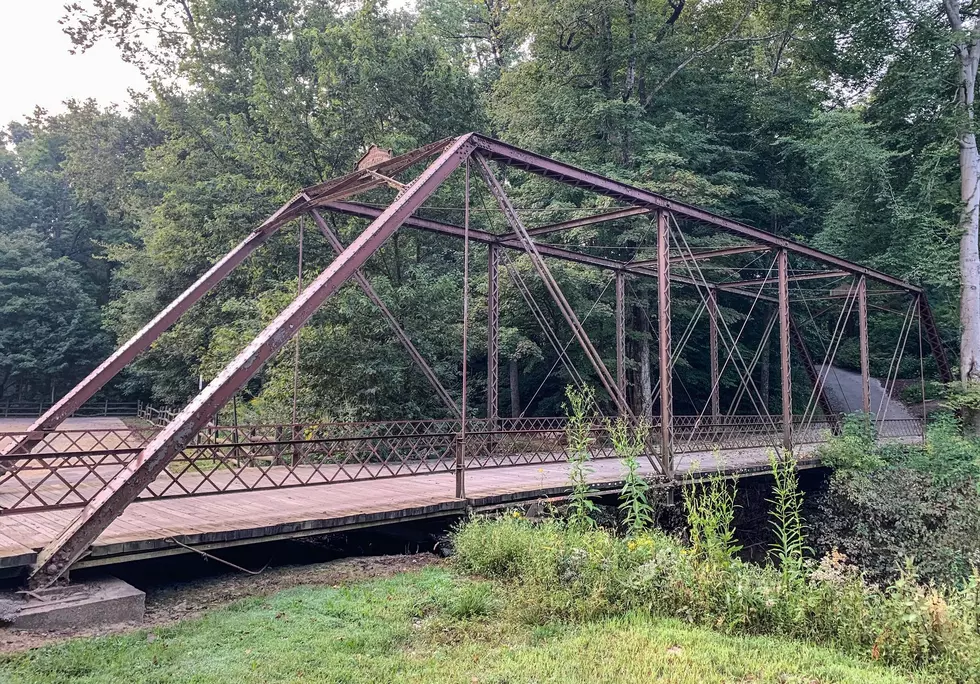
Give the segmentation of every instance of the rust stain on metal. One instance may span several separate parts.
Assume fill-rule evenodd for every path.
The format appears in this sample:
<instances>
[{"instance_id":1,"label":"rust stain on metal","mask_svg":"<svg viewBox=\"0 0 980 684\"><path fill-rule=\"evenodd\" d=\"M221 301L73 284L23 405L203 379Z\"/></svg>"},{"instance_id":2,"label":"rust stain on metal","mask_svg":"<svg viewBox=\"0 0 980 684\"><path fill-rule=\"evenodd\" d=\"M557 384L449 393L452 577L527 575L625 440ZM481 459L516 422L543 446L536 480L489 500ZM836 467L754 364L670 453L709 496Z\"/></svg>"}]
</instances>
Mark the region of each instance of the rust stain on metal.
<instances>
[{"instance_id":1,"label":"rust stain on metal","mask_svg":"<svg viewBox=\"0 0 980 684\"><path fill-rule=\"evenodd\" d=\"M356 165L356 170L363 170L371 168L392 159L392 150L382 148L376 145L371 145L368 150L358 161Z\"/></svg>"},{"instance_id":2,"label":"rust stain on metal","mask_svg":"<svg viewBox=\"0 0 980 684\"><path fill-rule=\"evenodd\" d=\"M658 280L660 412L654 428L659 435L661 472L672 473L672 453L696 444L702 449L756 438L773 427L788 447L812 438L810 428L791 414L790 345L794 343L812 378L814 370L790 315L789 282L849 275L894 287L898 293L915 296L924 334L945 381L951 372L932 313L918 286L690 205L473 133L438 141L399 156L373 144L351 173L305 189L274 213L29 428L5 440L0 459L3 482L22 485L24 495L0 516L23 511L76 507L80 513L40 553L29 582L34 585L49 583L73 564L104 529L138 498L201 495L202 482L189 486L187 478L201 478L216 492L325 483L347 471L342 466L327 478L324 461L304 460L303 454L326 445L359 444L366 457L354 477L391 477L464 468L507 466L506 458L526 459L528 455L500 450L494 446L530 433L544 439L562 432L557 419L501 419L497 409L499 310L496 260L506 249L526 252L621 414L632 415L626 396L625 275ZM490 290L488 318L488 420L418 422L414 427L357 428L357 435L333 427L334 433L302 440L282 440L281 425L270 437L224 444L207 442L208 421L295 333L337 289L353 277L370 296L372 291L359 268L402 225L490 245ZM339 255L164 428L124 450L80 448L70 455L49 453L53 429L150 345L196 302L282 226L317 207L371 219L370 225L346 248L333 238L317 213L312 214ZM710 418L674 416L670 369L683 348L683 338L671 345L670 283L710 291L713 320L724 323L716 298L722 293L776 303L780 334L783 419L779 430L768 416L722 415L714 392ZM588 217L528 229L485 163L489 160L606 197L626 206ZM616 281L616 376L612 374L545 264L545 256L614 271ZM413 215L454 170L476 152L480 169L514 231L506 236L421 218ZM658 239L656 260L623 261L577 252L562 245L537 243L533 238L582 226L656 214ZM777 278L758 281L712 282L699 271L699 260L750 258L752 252L779 250ZM669 254L667 213L737 236L738 244L680 257ZM297 482L262 477L247 483L227 454L241 455L244 448L270 449ZM387 184L400 188L398 197L381 210L342 200ZM405 335L399 337L448 407L457 406ZM789 256L820 265L816 274L790 275ZM418 177L405 184L394 179L399 173L435 157ZM698 269L698 277L681 276L670 268L681 264ZM76 482L58 473L67 461L82 477ZM771 285L778 285L778 298L760 294L761 286ZM298 478L299 467L310 468L323 478ZM397 334L399 327L378 297L377 303ZM718 384L720 374L715 357L711 385ZM410 459L393 441L405 438ZM175 474L166 466L176 459L180 465ZM725 264L738 272L739 260ZM115 475L102 476L107 465ZM456 440L465 433L465 446Z\"/></svg>"}]
</instances>

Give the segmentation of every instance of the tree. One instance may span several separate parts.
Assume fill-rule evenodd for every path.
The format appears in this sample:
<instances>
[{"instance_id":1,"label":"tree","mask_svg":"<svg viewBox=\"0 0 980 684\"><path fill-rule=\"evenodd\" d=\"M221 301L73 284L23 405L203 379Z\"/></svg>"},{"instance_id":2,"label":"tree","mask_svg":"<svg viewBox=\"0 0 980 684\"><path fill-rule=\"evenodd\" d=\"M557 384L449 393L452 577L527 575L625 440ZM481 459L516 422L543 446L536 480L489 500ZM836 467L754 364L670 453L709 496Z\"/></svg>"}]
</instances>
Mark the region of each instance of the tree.
<instances>
[{"instance_id":1,"label":"tree","mask_svg":"<svg viewBox=\"0 0 980 684\"><path fill-rule=\"evenodd\" d=\"M961 278L960 311L961 336L960 355L960 373L964 389L969 389L969 385L980 382L980 250L980 172L980 160L974 128L974 107L977 73L980 60L980 32L973 2L965 6L957 0L942 0L950 26L959 69L956 96L959 122L957 140L959 146L961 215L958 223L962 232L959 261ZM976 429L980 430L980 411L973 416Z\"/></svg>"},{"instance_id":2,"label":"tree","mask_svg":"<svg viewBox=\"0 0 980 684\"><path fill-rule=\"evenodd\" d=\"M31 230L22 229L9 232L0 231L0 397L13 389L18 397L45 398L79 379L107 349L108 338L101 330L99 312L94 300L85 290L80 267L66 257L56 257L41 234Z\"/></svg>"}]
</instances>

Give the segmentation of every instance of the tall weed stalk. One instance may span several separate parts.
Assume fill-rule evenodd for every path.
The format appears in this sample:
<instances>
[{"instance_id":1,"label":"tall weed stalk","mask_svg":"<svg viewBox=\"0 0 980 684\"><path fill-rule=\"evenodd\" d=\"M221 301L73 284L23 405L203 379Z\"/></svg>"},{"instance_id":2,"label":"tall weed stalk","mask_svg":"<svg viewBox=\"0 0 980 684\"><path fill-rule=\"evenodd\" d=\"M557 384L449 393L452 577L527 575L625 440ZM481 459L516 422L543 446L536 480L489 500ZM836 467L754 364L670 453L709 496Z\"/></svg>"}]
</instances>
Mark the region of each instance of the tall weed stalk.
<instances>
[{"instance_id":1,"label":"tall weed stalk","mask_svg":"<svg viewBox=\"0 0 980 684\"><path fill-rule=\"evenodd\" d=\"M619 417L613 422L607 422L607 428L615 451L622 461L625 468L624 485L621 491L621 501L619 508L623 516L623 524L630 535L635 536L652 527L654 520L654 509L650 501L650 485L640 472L639 456L643 454L650 429L649 423L644 419L635 424L623 417Z\"/></svg>"},{"instance_id":2,"label":"tall weed stalk","mask_svg":"<svg viewBox=\"0 0 980 684\"><path fill-rule=\"evenodd\" d=\"M790 453L784 453L781 458L774 450L768 454L774 485L772 498L767 500L770 505L770 524L775 535L775 540L771 546L770 553L781 573L783 589L788 592L804 581L804 557L809 550L805 543L805 528L802 517L803 496L798 484L797 461Z\"/></svg>"},{"instance_id":3,"label":"tall weed stalk","mask_svg":"<svg viewBox=\"0 0 980 684\"><path fill-rule=\"evenodd\" d=\"M589 475L593 472L589 464L590 454L590 447L594 440L592 433L593 425L593 409L595 402L595 390L587 386L579 390L569 385L566 389L566 401L564 407L568 420L566 428L566 438L568 446L569 482L572 490L569 500L569 523L577 529L588 529L596 526L593 516L598 509L590 497Z\"/></svg>"},{"instance_id":4,"label":"tall weed stalk","mask_svg":"<svg viewBox=\"0 0 980 684\"><path fill-rule=\"evenodd\" d=\"M689 482L684 489L684 503L689 529L692 553L697 557L717 567L728 567L742 548L735 536L734 520L736 504L737 480L728 483L721 473L716 472L710 476L706 482L699 483Z\"/></svg>"}]
</instances>

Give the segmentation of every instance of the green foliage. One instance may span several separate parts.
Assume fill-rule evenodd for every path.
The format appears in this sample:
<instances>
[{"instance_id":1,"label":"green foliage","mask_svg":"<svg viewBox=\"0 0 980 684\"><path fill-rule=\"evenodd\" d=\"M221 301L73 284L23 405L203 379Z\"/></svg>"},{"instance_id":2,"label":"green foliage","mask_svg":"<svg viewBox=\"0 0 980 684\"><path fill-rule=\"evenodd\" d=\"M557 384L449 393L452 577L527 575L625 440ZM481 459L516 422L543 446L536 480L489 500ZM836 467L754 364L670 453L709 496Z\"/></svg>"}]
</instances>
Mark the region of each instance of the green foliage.
<instances>
[{"instance_id":1,"label":"green foliage","mask_svg":"<svg viewBox=\"0 0 980 684\"><path fill-rule=\"evenodd\" d=\"M637 611L659 617L670 617L736 634L776 634L826 644L847 652L946 681L970 682L980 675L978 617L979 579L976 572L962 589L944 589L922 584L910 569L886 587L866 583L859 570L835 550L815 564L804 566L788 592L780 567L751 565L733 557L722 563L657 531L624 539L602 530L581 531L561 521L549 520L537 523L505 516L494 519L472 519L456 532L456 564L462 571L496 578L507 583L505 614L526 623L543 624L555 619L579 621Z\"/></svg>"},{"instance_id":2,"label":"green foliage","mask_svg":"<svg viewBox=\"0 0 980 684\"><path fill-rule=\"evenodd\" d=\"M690 482L684 485L684 502L692 553L698 558L708 564L723 569L730 567L736 556L742 548L736 541L734 524L737 481L728 481L720 472L711 474L705 483Z\"/></svg>"},{"instance_id":3,"label":"green foliage","mask_svg":"<svg viewBox=\"0 0 980 684\"><path fill-rule=\"evenodd\" d=\"M570 524L583 530L595 526L594 515L598 508L590 496L591 487L589 481L592 470L589 465L591 444L595 441L593 435L595 395L594 389L587 387L580 390L568 385L566 389L567 403L564 407L567 415L566 435L569 469L569 482L572 490L568 500Z\"/></svg>"},{"instance_id":4,"label":"green foliage","mask_svg":"<svg viewBox=\"0 0 980 684\"><path fill-rule=\"evenodd\" d=\"M781 573L783 590L790 593L803 579L805 554L808 549L805 544L805 529L802 516L803 502L803 495L798 486L797 460L789 453L778 455L774 451L769 453L770 469L774 482L772 498L767 500L770 505L770 525L775 535L775 540L770 549L770 553Z\"/></svg>"},{"instance_id":5,"label":"green foliage","mask_svg":"<svg viewBox=\"0 0 980 684\"><path fill-rule=\"evenodd\" d=\"M874 579L885 580L895 577L907 557L914 558L919 575L928 581L959 582L969 575L972 565L980 562L980 446L976 439L964 437L952 415L940 415L928 426L926 444L898 445L872 441L866 434L856 436L849 430L826 446L835 470L826 487L817 497L812 532L815 546L824 553L837 546Z\"/></svg>"},{"instance_id":6,"label":"green foliage","mask_svg":"<svg viewBox=\"0 0 980 684\"><path fill-rule=\"evenodd\" d=\"M845 416L840 435L834 435L824 444L820 445L818 452L821 462L837 470L867 471L882 467L884 462L877 445L874 428L867 416L859 413Z\"/></svg>"},{"instance_id":7,"label":"green foliage","mask_svg":"<svg viewBox=\"0 0 980 684\"><path fill-rule=\"evenodd\" d=\"M43 396L49 396L52 391L67 391L67 383L79 380L92 361L105 351L107 339L102 332L96 302L86 289L85 277L80 266L68 258L57 256L39 233L28 229L0 233L0 384L0 398L11 388L33 389Z\"/></svg>"},{"instance_id":8,"label":"green foliage","mask_svg":"<svg viewBox=\"0 0 980 684\"><path fill-rule=\"evenodd\" d=\"M620 494L621 499L619 509L623 517L623 523L629 534L636 536L654 525L654 509L650 499L650 485L640 472L639 456L646 450L650 427L644 418L636 424L626 418L620 417L613 421L607 421L607 429L615 451L625 465L624 484Z\"/></svg>"},{"instance_id":9,"label":"green foliage","mask_svg":"<svg viewBox=\"0 0 980 684\"><path fill-rule=\"evenodd\" d=\"M980 411L980 383L970 383L965 388L961 382L953 382L945 385L943 395L943 404L952 411L957 411L966 410L975 412Z\"/></svg>"},{"instance_id":10,"label":"green foliage","mask_svg":"<svg viewBox=\"0 0 980 684\"><path fill-rule=\"evenodd\" d=\"M81 280L117 342L135 331L300 187L347 173L371 143L399 151L474 129L711 209L927 284L946 336L955 336L957 272L958 173L948 28L923 7L793 2L531 3L425 0L408 9L371 2L351 5L300 0L255 0L208 2L85 0L69 6L64 28L78 50L106 40L153 80L155 95L139 97L127 112L74 102L62 116L39 115L7 127L0 156L0 231L36 229L56 254L82 265ZM339 415L398 418L445 415L443 409L365 298L350 287L337 294L304 328L302 418L314 421ZM289 225L141 357L122 381L122 390L162 403L181 403L195 390L200 374L210 379L295 293L297 232ZM458 382L460 258L444 239L402 230L365 267L365 272L445 383ZM501 353L519 363L521 386L540 387L530 412L558 416L568 378L550 371L556 358L519 295L504 278L501 289ZM512 170L506 181L515 203L543 224L607 209L609 200ZM558 244L595 247L620 260L649 258L655 241L648 219L637 217L553 235ZM555 275L576 311L595 305L589 328L598 349L613 348L612 310L600 300L606 276L584 266L554 264ZM289 414L291 364L286 355L271 360L241 394L242 415L264 420ZM707 343L695 335L677 359L692 398L708 392ZM454 178L429 204L443 219L460 221L461 186ZM890 353L894 328L876 317L870 330L874 365ZM321 241L306 240L307 274L321 271L334 255ZM676 294L672 310L681 328L700 303L696 297ZM486 292L484 253L474 252L474 309ZM362 221L342 219L331 224L347 243L361 230ZM717 278L743 279L753 262L736 259ZM724 236L690 235L694 248L726 245ZM726 303L726 320L737 321L748 312L748 303ZM393 194L377 189L358 199L383 205ZM476 210L473 226L496 229L494 218ZM477 335L470 342L474 363L487 351ZM737 390L734 378L723 377L721 390L726 399ZM77 368L93 367L105 353L94 350ZM748 325L742 341L754 346L761 331ZM579 369L588 366L575 346L566 351ZM54 367L47 370L61 386L72 379ZM42 381L19 389L47 396ZM635 283L639 307L649 295L643 283ZM531 271L526 258L514 258L515 269ZM530 283L535 297L548 297L539 282ZM840 356L853 356L853 344L845 341Z\"/></svg>"}]
</instances>

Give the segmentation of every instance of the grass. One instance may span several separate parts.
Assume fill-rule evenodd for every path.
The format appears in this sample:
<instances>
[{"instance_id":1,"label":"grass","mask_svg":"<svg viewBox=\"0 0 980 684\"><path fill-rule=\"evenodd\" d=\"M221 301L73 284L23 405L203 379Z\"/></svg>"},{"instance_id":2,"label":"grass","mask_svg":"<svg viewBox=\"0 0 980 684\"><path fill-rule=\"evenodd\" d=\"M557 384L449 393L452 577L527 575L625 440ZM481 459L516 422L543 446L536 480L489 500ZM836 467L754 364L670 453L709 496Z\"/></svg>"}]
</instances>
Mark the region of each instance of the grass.
<instances>
[{"instance_id":1,"label":"grass","mask_svg":"<svg viewBox=\"0 0 980 684\"><path fill-rule=\"evenodd\" d=\"M336 588L308 587L287 590L265 598L248 599L198 619L147 632L74 641L0 658L0 681L15 683L76 684L154 682L436 682L492 683L517 682L759 682L802 683L857 682L869 684L911 681L902 673L799 642L775 638L730 636L680 623L633 614L573 624L546 623L535 627L512 622L501 608L506 596L500 584L458 578L445 569L433 568Z\"/></svg>"}]
</instances>

